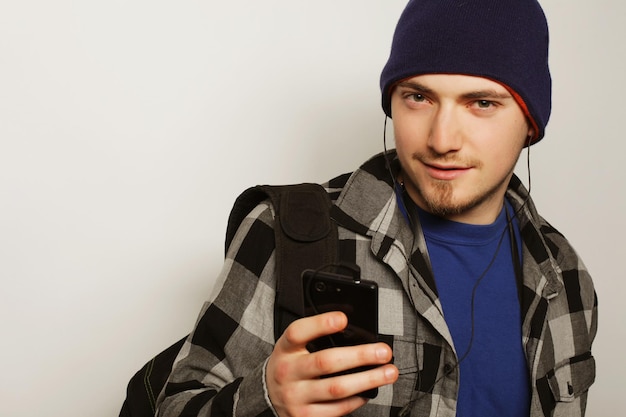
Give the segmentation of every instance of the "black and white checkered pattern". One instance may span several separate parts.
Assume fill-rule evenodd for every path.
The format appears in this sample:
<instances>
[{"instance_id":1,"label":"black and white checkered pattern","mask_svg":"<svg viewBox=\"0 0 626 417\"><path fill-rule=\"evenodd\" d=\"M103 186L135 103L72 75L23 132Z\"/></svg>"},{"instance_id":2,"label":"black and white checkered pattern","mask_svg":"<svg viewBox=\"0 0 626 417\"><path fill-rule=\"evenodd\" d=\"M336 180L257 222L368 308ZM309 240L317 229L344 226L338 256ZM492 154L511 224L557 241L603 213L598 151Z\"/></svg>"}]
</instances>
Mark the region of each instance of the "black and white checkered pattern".
<instances>
[{"instance_id":1,"label":"black and white checkered pattern","mask_svg":"<svg viewBox=\"0 0 626 417\"><path fill-rule=\"evenodd\" d=\"M340 258L360 264L363 278L379 284L379 331L392 347L400 376L394 385L381 388L377 397L355 412L355 416L394 416L409 404L412 416L454 417L459 379L456 353L445 320L425 251L399 211L383 158L379 154L349 176L343 175L325 185L335 203L331 213L339 224ZM159 398L157 415L163 417L202 416L274 416L264 382L264 368L274 344L273 317L275 293L273 211L269 203L262 203L251 212L243 222L231 246L209 302L204 305L195 328L180 353L169 381ZM595 377L595 366L590 347L597 330L597 302L591 279L584 265L563 236L539 216L520 181L514 177L506 195L516 210L526 201L518 216L523 243L522 335L532 383L531 416L584 416L587 392Z\"/></svg>"}]
</instances>

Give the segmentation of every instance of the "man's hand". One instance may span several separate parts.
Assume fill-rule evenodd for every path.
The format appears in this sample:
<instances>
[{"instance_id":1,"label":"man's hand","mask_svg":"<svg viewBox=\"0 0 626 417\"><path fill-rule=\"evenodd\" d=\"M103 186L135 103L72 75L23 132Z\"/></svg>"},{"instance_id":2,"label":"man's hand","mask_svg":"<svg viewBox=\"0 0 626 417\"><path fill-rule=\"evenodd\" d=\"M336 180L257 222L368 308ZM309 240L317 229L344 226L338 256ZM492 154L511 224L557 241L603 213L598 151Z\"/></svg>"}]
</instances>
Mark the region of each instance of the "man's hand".
<instances>
[{"instance_id":1,"label":"man's hand","mask_svg":"<svg viewBox=\"0 0 626 417\"><path fill-rule=\"evenodd\" d=\"M392 357L392 351L388 345L381 343L327 349L311 353L305 348L308 343L319 337L336 333L343 330L347 325L347 318L342 312L331 312L305 318L293 322L279 339L267 364L266 381L271 402L280 417L304 417L308 416L325 417L333 417L346 415L365 404L367 400L357 395L361 392L395 382L398 376L398 370L394 365L388 364ZM382 365L373 369L361 372L326 378L319 377L366 365Z\"/></svg>"}]
</instances>

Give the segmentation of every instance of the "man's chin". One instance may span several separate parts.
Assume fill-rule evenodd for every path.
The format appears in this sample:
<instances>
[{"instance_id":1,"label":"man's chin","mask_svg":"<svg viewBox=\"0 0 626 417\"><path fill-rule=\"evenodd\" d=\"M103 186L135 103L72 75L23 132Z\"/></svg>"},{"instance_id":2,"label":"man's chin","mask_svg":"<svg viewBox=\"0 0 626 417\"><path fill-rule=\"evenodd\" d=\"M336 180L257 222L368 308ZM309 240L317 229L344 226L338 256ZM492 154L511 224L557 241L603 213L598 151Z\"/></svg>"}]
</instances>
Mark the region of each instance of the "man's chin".
<instances>
[{"instance_id":1,"label":"man's chin","mask_svg":"<svg viewBox=\"0 0 626 417\"><path fill-rule=\"evenodd\" d=\"M442 203L432 202L427 204L427 211L432 214L440 217L447 218L460 215L468 211L472 208L465 205L448 203Z\"/></svg>"}]
</instances>

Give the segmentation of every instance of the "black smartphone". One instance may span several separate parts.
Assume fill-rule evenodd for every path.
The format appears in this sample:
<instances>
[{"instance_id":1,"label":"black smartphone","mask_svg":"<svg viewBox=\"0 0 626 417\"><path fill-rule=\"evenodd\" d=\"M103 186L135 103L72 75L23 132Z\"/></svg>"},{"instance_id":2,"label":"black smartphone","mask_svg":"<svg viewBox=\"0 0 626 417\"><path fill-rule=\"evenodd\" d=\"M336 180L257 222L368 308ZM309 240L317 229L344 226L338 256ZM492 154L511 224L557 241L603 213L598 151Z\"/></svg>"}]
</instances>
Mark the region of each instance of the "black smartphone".
<instances>
[{"instance_id":1,"label":"black smartphone","mask_svg":"<svg viewBox=\"0 0 626 417\"><path fill-rule=\"evenodd\" d=\"M372 281L360 280L360 276L350 276L328 272L309 270L302 272L305 314L309 316L332 311L342 311L348 317L348 324L344 331L316 339L307 345L307 349L312 352L333 347L350 346L378 342L378 285ZM371 389L359 395L368 398L373 398L377 395L378 389ZM364 366L340 373L342 374L358 372L373 368L376 366Z\"/></svg>"}]
</instances>

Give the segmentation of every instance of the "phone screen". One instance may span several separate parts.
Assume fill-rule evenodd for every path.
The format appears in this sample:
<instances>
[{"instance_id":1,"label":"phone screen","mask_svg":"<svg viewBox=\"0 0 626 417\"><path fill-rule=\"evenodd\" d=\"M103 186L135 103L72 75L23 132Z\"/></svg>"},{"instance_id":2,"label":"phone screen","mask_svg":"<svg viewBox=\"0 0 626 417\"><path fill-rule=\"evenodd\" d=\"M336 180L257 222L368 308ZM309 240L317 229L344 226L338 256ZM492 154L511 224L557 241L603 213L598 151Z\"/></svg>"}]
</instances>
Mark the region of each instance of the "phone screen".
<instances>
[{"instance_id":1,"label":"phone screen","mask_svg":"<svg viewBox=\"0 0 626 417\"><path fill-rule=\"evenodd\" d=\"M317 339L307 344L307 349L312 352L328 348L378 342L378 287L376 283L371 281L356 280L350 276L320 271L306 270L302 273L303 281L305 314L308 316L333 311L342 311L348 317L348 324L344 331ZM363 397L374 398L378 391L374 389L361 394ZM343 373L358 372L373 368L373 365L354 369Z\"/></svg>"}]
</instances>

